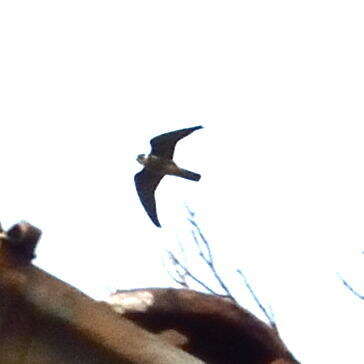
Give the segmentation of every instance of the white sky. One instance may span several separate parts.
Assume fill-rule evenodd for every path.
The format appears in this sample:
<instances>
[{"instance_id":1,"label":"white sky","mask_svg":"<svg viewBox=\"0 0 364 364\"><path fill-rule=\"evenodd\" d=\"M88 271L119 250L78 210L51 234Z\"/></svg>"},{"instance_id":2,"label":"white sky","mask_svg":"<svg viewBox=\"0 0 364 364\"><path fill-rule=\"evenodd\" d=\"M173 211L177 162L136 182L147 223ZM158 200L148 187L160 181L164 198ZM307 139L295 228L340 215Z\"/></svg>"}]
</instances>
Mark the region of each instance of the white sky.
<instances>
[{"instance_id":1,"label":"white sky","mask_svg":"<svg viewBox=\"0 0 364 364\"><path fill-rule=\"evenodd\" d=\"M10 1L0 2L0 44L1 202L0 219L5 228L24 219L42 229L43 236L37 250L35 264L98 299L117 289L173 285L163 267L164 249L191 239L184 203L196 212L198 222L212 244L220 269L246 307L262 317L234 274L235 268L242 268L262 300L271 305L283 338L294 354L304 363L362 363L364 304L344 288L337 276L338 272L363 293L364 207L364 118L363 99L364 95L363 4L359 1L54 1ZM132 176L141 169L135 158L138 153L149 153L149 140L160 133L201 124L205 126L178 144L174 160L183 167L202 174L202 180L197 183L166 177L157 190L157 203L162 229L156 228L149 220L136 195Z\"/></svg>"}]
</instances>

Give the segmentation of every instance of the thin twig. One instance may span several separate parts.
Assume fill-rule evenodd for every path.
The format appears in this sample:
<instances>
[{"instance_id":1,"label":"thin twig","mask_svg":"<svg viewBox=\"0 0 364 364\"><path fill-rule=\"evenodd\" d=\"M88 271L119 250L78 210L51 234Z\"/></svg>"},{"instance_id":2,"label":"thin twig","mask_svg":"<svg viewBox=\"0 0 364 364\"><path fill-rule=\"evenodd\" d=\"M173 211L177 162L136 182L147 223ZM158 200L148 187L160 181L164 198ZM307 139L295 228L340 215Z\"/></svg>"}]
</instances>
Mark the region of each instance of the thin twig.
<instances>
[{"instance_id":1,"label":"thin twig","mask_svg":"<svg viewBox=\"0 0 364 364\"><path fill-rule=\"evenodd\" d=\"M174 265L179 267L184 270L185 274L189 277L194 281L200 285L205 289L212 294L218 295L217 294L217 293L205 284L200 280L186 267L181 263L178 259L171 251L167 251L171 260Z\"/></svg>"},{"instance_id":2,"label":"thin twig","mask_svg":"<svg viewBox=\"0 0 364 364\"><path fill-rule=\"evenodd\" d=\"M188 288L188 286L183 276L178 272L175 273L181 278L179 278L175 277L168 268L167 272L170 277L174 282L183 287Z\"/></svg>"},{"instance_id":3,"label":"thin twig","mask_svg":"<svg viewBox=\"0 0 364 364\"><path fill-rule=\"evenodd\" d=\"M256 303L260 309L264 314L268 320L272 328L278 333L278 329L276 324L274 320L260 301L259 299L252 288L247 279L240 269L237 269L236 272L241 276L244 281L245 286L246 286Z\"/></svg>"},{"instance_id":4,"label":"thin twig","mask_svg":"<svg viewBox=\"0 0 364 364\"><path fill-rule=\"evenodd\" d=\"M207 251L208 255L208 257L204 254L198 239L194 233L193 236L195 242L199 249L199 254L200 256L208 266L213 274L215 278L228 297L234 301L236 303L237 303L236 299L234 297L227 286L225 284L218 273L216 268L214 262L211 249L209 244L207 240L201 231L199 227L193 218L189 219L189 220L196 230Z\"/></svg>"},{"instance_id":5,"label":"thin twig","mask_svg":"<svg viewBox=\"0 0 364 364\"><path fill-rule=\"evenodd\" d=\"M169 269L167 267L167 272L171 279L179 285L183 287L188 288L188 285L186 281L186 275L182 273L177 269L179 268L175 268L174 273Z\"/></svg>"},{"instance_id":6,"label":"thin twig","mask_svg":"<svg viewBox=\"0 0 364 364\"><path fill-rule=\"evenodd\" d=\"M364 295L362 295L357 291L345 280L340 276L339 277L346 288L347 288L355 295L359 298L363 300L364 300Z\"/></svg>"}]
</instances>

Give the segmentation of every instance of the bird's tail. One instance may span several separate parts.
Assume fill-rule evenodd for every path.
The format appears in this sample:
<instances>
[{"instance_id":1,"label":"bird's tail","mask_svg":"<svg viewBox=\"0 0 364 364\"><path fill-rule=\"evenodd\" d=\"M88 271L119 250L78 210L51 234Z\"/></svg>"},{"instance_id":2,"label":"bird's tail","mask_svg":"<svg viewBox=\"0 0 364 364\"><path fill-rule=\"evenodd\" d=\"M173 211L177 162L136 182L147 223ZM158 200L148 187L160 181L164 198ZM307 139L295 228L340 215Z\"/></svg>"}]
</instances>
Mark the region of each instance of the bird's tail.
<instances>
[{"instance_id":1,"label":"bird's tail","mask_svg":"<svg viewBox=\"0 0 364 364\"><path fill-rule=\"evenodd\" d=\"M179 172L178 176L189 180L195 181L199 181L201 177L201 175L197 173L191 172L191 171L180 168L179 170L180 174Z\"/></svg>"}]
</instances>

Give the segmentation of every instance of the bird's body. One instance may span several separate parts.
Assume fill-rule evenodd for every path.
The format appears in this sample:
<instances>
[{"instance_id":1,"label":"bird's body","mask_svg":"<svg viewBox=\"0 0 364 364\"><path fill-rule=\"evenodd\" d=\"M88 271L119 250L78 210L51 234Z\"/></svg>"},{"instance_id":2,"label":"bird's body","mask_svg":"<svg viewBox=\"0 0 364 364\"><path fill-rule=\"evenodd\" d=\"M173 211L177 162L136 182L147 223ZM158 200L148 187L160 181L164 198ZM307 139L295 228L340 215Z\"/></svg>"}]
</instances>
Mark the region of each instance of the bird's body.
<instances>
[{"instance_id":1,"label":"bird's body","mask_svg":"<svg viewBox=\"0 0 364 364\"><path fill-rule=\"evenodd\" d=\"M138 161L142 164L143 164L145 168L158 174L162 174L163 175L167 174L172 175L176 173L178 173L178 168L176 164L170 159L164 159L166 158L156 156L152 154L147 155L149 156L142 155L138 156Z\"/></svg>"},{"instance_id":2,"label":"bird's body","mask_svg":"<svg viewBox=\"0 0 364 364\"><path fill-rule=\"evenodd\" d=\"M135 175L134 179L139 197L147 213L155 225L159 227L161 226L157 216L155 199L154 194L155 190L163 176L167 175L171 175L195 181L199 180L201 176L198 174L178 167L172 158L173 158L174 149L177 142L194 131L203 127L201 126L197 126L163 134L156 137L151 140L152 151L147 157L143 154L138 155L137 161L143 165L144 165L144 169Z\"/></svg>"},{"instance_id":3,"label":"bird's body","mask_svg":"<svg viewBox=\"0 0 364 364\"><path fill-rule=\"evenodd\" d=\"M191 180L198 181L202 177L198 174L178 167L174 161L170 159L167 159L150 154L146 158L144 154L139 155L137 160L142 164L143 164L145 168L157 174L163 175L172 175L180 177Z\"/></svg>"}]
</instances>

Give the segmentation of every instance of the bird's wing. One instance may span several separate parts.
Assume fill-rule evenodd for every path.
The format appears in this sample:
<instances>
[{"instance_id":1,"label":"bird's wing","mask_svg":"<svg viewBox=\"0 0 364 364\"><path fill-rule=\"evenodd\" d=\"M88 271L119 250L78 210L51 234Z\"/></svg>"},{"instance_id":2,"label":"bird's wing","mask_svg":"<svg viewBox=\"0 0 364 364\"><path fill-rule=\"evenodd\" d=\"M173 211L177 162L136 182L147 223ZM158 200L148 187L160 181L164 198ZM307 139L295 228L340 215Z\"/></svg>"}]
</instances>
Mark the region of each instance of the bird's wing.
<instances>
[{"instance_id":1,"label":"bird's wing","mask_svg":"<svg viewBox=\"0 0 364 364\"><path fill-rule=\"evenodd\" d=\"M203 126L198 126L194 127L182 129L175 131L162 134L152 139L150 143L152 147L152 154L165 158L172 159L174 151L175 146L178 141L196 130L201 129Z\"/></svg>"},{"instance_id":2,"label":"bird's wing","mask_svg":"<svg viewBox=\"0 0 364 364\"><path fill-rule=\"evenodd\" d=\"M159 183L163 177L163 175L154 173L148 169L144 168L143 170L135 175L134 179L137 191L141 202L147 213L153 222L156 226L161 227L157 215L155 198L154 193Z\"/></svg>"}]
</instances>

